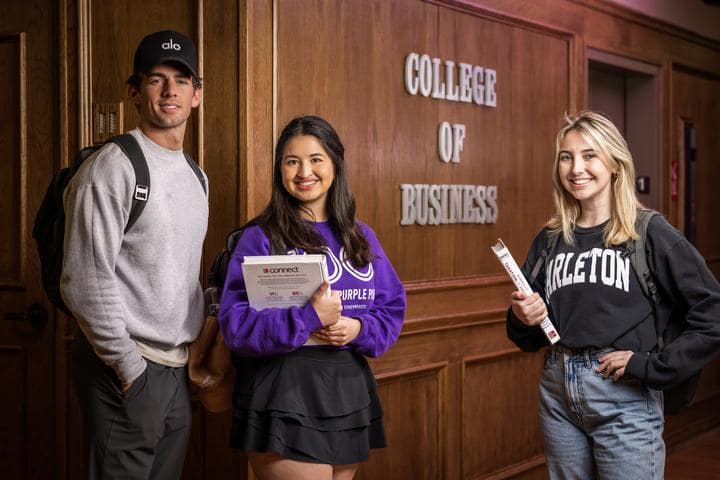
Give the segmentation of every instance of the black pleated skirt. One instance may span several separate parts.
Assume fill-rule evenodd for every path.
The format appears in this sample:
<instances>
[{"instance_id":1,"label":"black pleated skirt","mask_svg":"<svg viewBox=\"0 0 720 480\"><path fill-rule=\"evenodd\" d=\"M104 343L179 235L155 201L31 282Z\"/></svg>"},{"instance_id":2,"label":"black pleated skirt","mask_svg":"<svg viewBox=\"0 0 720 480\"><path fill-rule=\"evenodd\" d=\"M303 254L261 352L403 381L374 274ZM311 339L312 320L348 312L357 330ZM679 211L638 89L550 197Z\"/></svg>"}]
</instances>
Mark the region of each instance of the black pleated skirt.
<instances>
[{"instance_id":1,"label":"black pleated skirt","mask_svg":"<svg viewBox=\"0 0 720 480\"><path fill-rule=\"evenodd\" d=\"M362 462L368 459L370 449L386 447L386 442L382 419L382 409L376 393L376 381L364 357L350 350L303 347L289 354L260 358L233 358L237 373L233 399L233 415L229 446L242 450L260 452L273 451L284 457L301 461L339 465Z\"/></svg>"}]
</instances>

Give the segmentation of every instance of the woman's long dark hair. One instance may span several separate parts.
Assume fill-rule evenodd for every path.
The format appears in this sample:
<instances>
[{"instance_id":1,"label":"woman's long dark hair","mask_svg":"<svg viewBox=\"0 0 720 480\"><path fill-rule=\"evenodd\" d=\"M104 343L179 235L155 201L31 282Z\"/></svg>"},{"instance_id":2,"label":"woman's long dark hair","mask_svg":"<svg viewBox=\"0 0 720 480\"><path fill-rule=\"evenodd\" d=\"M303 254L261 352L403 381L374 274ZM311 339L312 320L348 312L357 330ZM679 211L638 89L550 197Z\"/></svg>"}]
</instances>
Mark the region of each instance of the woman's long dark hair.
<instances>
[{"instance_id":1,"label":"woman's long dark hair","mask_svg":"<svg viewBox=\"0 0 720 480\"><path fill-rule=\"evenodd\" d=\"M287 144L292 138L303 135L309 135L317 138L332 160L334 167L334 180L327 194L327 204L328 220L346 253L346 258L356 267L366 266L371 260L373 256L367 239L355 220L356 205L347 181L344 154L344 147L333 127L325 120L316 116L303 116L291 120L281 133L276 145L274 159L272 192L270 201L262 213L250 222L261 226L273 245L283 245L287 248L299 248L309 253L323 253L322 247L325 242L311 223L303 220L301 214L303 210L311 215L309 209L288 193L283 184L281 172L281 160Z\"/></svg>"}]
</instances>

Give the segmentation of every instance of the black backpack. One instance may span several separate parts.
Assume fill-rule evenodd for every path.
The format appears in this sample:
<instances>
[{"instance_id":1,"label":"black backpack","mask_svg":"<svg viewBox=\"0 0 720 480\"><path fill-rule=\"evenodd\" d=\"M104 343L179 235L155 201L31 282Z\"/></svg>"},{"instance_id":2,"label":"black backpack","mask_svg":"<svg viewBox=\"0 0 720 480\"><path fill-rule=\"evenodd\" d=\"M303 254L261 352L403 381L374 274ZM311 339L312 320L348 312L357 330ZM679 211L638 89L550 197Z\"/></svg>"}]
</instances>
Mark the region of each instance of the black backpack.
<instances>
[{"instance_id":1,"label":"black backpack","mask_svg":"<svg viewBox=\"0 0 720 480\"><path fill-rule=\"evenodd\" d=\"M212 292L214 288L215 295L212 302L219 302L221 293L223 289L229 262L237 244L243 233L249 227L257 224L252 221L240 227L233 230L227 235L225 247L215 258L212 262L208 276L208 287ZM284 244L276 245L272 241L269 255L279 255L286 254L286 248ZM211 314L215 313L219 303L211 303Z\"/></svg>"},{"instance_id":2,"label":"black backpack","mask_svg":"<svg viewBox=\"0 0 720 480\"><path fill-rule=\"evenodd\" d=\"M647 227L652 218L661 213L648 209L639 209L635 225L639 236L638 240L630 240L625 244L625 248L644 294L649 299L652 306L658 340L657 347L660 350L681 335L686 328L687 324L685 317L686 311L676 309L669 305L661 299L647 261L645 246ZM678 384L663 390L664 402L664 413L669 414L676 414L691 403L698 388L701 370ZM560 235L548 236L548 243L535 264L530 279L532 286L546 259L556 250Z\"/></svg>"},{"instance_id":3,"label":"black backpack","mask_svg":"<svg viewBox=\"0 0 720 480\"><path fill-rule=\"evenodd\" d=\"M60 287L64 248L65 216L63 194L70 181L85 160L107 143L115 143L131 161L135 174L136 182L131 209L125 231L126 232L136 223L145 206L150 194L150 182L148 166L140 146L131 134L123 134L111 138L105 143L84 148L78 152L69 166L60 170L51 180L34 221L33 236L36 242L41 264L41 272L43 287L50 301L58 308L68 315L72 315L61 296ZM186 159L196 174L205 191L207 190L203 174L193 160L185 153Z\"/></svg>"}]
</instances>

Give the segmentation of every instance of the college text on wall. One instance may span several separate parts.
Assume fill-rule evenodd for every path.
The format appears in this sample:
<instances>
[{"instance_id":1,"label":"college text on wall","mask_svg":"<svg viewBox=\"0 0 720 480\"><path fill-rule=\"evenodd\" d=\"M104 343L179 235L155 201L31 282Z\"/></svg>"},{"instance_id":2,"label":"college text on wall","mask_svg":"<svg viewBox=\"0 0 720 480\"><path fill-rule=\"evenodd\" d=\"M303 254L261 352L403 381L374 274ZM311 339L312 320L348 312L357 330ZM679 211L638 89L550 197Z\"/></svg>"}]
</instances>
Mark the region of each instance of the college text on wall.
<instances>
[{"instance_id":1,"label":"college text on wall","mask_svg":"<svg viewBox=\"0 0 720 480\"><path fill-rule=\"evenodd\" d=\"M434 225L464 223L478 224L496 223L498 215L497 200L497 185L401 184L402 210L400 225ZM494 108L498 105L496 92L497 72L493 69L477 65L431 57L426 54L411 53L406 57L404 74L406 91L413 96L419 95L436 99ZM438 127L437 135L439 160L446 164L459 164L466 134L466 125L442 121Z\"/></svg>"}]
</instances>

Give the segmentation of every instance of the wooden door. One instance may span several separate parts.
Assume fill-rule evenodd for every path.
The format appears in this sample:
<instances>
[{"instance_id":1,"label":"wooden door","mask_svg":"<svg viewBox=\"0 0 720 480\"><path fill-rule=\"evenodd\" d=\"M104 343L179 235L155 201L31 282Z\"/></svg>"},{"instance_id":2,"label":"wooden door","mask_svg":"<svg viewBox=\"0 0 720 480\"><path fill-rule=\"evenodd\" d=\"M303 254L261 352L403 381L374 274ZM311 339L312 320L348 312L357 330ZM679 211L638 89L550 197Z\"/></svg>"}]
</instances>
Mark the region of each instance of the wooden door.
<instances>
[{"instance_id":1,"label":"wooden door","mask_svg":"<svg viewBox=\"0 0 720 480\"><path fill-rule=\"evenodd\" d=\"M0 28L0 164L0 326L0 383L2 390L0 397L0 479L53 478L54 366L54 313L42 291L39 273L39 264L31 233L34 216L52 174L55 155L55 78L53 74L55 43L53 35L54 2L47 0L3 0Z\"/></svg>"}]
</instances>

